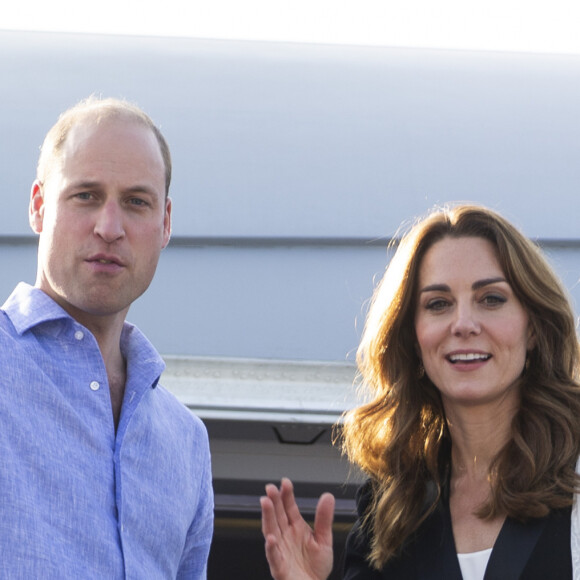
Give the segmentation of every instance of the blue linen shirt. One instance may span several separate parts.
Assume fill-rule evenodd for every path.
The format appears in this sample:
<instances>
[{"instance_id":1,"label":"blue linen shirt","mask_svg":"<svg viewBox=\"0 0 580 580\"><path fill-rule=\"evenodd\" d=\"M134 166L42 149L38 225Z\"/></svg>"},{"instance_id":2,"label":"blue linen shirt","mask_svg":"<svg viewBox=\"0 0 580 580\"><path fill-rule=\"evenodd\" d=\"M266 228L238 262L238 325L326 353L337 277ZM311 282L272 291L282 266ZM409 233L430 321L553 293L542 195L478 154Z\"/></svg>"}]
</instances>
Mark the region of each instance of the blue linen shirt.
<instances>
[{"instance_id":1,"label":"blue linen shirt","mask_svg":"<svg viewBox=\"0 0 580 580\"><path fill-rule=\"evenodd\" d=\"M213 526L213 497L207 433L202 423L158 383L165 363L139 329L125 322L120 345L127 362L127 382L118 428L115 432L106 370L95 338L43 292L21 282L0 310L0 579L127 579L150 580L175 578L204 579Z\"/></svg>"}]
</instances>

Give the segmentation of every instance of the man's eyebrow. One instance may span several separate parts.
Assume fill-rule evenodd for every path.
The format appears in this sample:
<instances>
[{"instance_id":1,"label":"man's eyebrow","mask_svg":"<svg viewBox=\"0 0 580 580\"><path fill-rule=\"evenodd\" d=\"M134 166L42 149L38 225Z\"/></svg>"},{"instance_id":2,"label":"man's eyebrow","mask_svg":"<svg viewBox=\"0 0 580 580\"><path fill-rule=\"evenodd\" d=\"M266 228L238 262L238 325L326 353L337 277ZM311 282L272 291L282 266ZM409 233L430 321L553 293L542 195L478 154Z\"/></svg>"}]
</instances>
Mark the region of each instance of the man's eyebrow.
<instances>
[{"instance_id":1,"label":"man's eyebrow","mask_svg":"<svg viewBox=\"0 0 580 580\"><path fill-rule=\"evenodd\" d=\"M104 187L103 183L96 181L86 180L88 181L80 181L71 183L69 187L72 189L99 189ZM126 193L143 193L151 195L156 195L156 190L148 185L142 184L136 184L138 185L131 186L123 190Z\"/></svg>"},{"instance_id":2,"label":"man's eyebrow","mask_svg":"<svg viewBox=\"0 0 580 580\"><path fill-rule=\"evenodd\" d=\"M472 285L472 289L476 290L486 286L500 282L508 283L504 277L495 277L493 278L488 278L476 281ZM451 288L446 284L433 284L420 289L420 293L433 291L446 292L450 292Z\"/></svg>"},{"instance_id":3,"label":"man's eyebrow","mask_svg":"<svg viewBox=\"0 0 580 580\"><path fill-rule=\"evenodd\" d=\"M157 194L157 190L149 186L145 185L134 185L123 190L124 193L141 193L150 195L154 196Z\"/></svg>"},{"instance_id":4,"label":"man's eyebrow","mask_svg":"<svg viewBox=\"0 0 580 580\"><path fill-rule=\"evenodd\" d=\"M101 186L100 182L96 181L79 181L77 182L73 182L68 186L72 189L93 189L101 187Z\"/></svg>"}]
</instances>

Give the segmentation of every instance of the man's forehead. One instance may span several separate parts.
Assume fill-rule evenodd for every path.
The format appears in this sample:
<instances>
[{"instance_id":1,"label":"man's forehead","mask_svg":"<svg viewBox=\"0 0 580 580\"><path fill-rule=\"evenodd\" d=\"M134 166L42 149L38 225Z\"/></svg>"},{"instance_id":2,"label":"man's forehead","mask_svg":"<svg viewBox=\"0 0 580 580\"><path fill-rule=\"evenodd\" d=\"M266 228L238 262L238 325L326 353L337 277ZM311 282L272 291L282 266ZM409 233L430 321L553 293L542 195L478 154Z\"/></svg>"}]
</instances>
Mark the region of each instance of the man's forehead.
<instances>
[{"instance_id":1,"label":"man's forehead","mask_svg":"<svg viewBox=\"0 0 580 580\"><path fill-rule=\"evenodd\" d=\"M115 140L120 138L129 139L146 144L154 144L156 150L159 150L159 155L161 158L161 153L154 134L152 130L144 124L133 119L121 117L114 117L102 119L93 119L89 118L83 119L73 125L69 131L67 136L63 144L63 148L72 151L81 146L90 146L94 143L98 143L102 141Z\"/></svg>"},{"instance_id":2,"label":"man's forehead","mask_svg":"<svg viewBox=\"0 0 580 580\"><path fill-rule=\"evenodd\" d=\"M147 127L139 123L122 121L118 122L107 122L97 123L83 123L72 128L62 148L60 157L62 166L82 162L88 163L102 161L125 163L129 166L136 165L142 165L149 166L151 170L158 169L164 176L164 166L163 159L159 145L152 131Z\"/></svg>"},{"instance_id":3,"label":"man's forehead","mask_svg":"<svg viewBox=\"0 0 580 580\"><path fill-rule=\"evenodd\" d=\"M44 181L49 182L55 177L60 183L85 182L99 182L110 179L112 175L127 185L136 182L149 184L149 189L158 189L165 194L165 169L160 149L154 134L149 128L141 123L115 119L110 121L77 123L70 130L58 156L53 157Z\"/></svg>"}]
</instances>

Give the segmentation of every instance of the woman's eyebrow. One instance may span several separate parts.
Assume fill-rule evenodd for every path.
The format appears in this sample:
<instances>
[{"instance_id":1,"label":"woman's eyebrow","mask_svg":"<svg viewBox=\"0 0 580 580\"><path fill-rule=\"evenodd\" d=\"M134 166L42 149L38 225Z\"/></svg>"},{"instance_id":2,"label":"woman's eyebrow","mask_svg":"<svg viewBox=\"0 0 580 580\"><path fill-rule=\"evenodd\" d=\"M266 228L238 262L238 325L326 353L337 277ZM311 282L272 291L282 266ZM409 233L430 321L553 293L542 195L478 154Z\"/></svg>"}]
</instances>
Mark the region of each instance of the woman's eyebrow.
<instances>
[{"instance_id":1,"label":"woman's eyebrow","mask_svg":"<svg viewBox=\"0 0 580 580\"><path fill-rule=\"evenodd\" d=\"M426 292L434 291L445 292L450 292L450 289L451 290L449 286L445 284L432 284L421 289L420 291L421 293Z\"/></svg>"},{"instance_id":2,"label":"woman's eyebrow","mask_svg":"<svg viewBox=\"0 0 580 580\"><path fill-rule=\"evenodd\" d=\"M477 281L473 283L472 288L473 289L475 290L491 284L496 284L494 283L502 282L507 283L507 280L503 277L493 277L495 278L490 278Z\"/></svg>"},{"instance_id":3,"label":"woman's eyebrow","mask_svg":"<svg viewBox=\"0 0 580 580\"><path fill-rule=\"evenodd\" d=\"M472 289L476 290L485 286L496 283L501 282L507 283L507 280L503 277L496 277L492 278L488 278L476 281L472 285ZM451 288L446 284L440 283L442 284L434 284L423 287L425 288L420 289L420 293L433 291L438 292L450 292Z\"/></svg>"}]
</instances>

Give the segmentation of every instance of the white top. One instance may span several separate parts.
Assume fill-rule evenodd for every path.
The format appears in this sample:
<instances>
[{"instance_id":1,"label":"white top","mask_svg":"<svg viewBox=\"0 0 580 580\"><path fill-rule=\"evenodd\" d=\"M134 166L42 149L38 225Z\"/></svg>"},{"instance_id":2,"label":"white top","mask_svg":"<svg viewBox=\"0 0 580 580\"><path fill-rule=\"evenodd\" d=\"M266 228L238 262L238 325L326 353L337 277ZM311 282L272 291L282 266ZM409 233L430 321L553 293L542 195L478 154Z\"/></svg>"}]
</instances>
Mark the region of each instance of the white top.
<instances>
[{"instance_id":1,"label":"white top","mask_svg":"<svg viewBox=\"0 0 580 580\"><path fill-rule=\"evenodd\" d=\"M464 580L482 580L492 549L468 554L458 554L459 561L462 574ZM580 580L580 502L578 496L575 494L572 511L571 524L571 546L573 570L573 580ZM577 473L580 473L580 457L576 466Z\"/></svg>"},{"instance_id":2,"label":"white top","mask_svg":"<svg viewBox=\"0 0 580 580\"><path fill-rule=\"evenodd\" d=\"M463 579L464 580L483 580L485 572L492 550L492 548L484 550L470 553L457 554Z\"/></svg>"},{"instance_id":3,"label":"white top","mask_svg":"<svg viewBox=\"0 0 580 580\"><path fill-rule=\"evenodd\" d=\"M572 553L573 575L573 580L580 580L580 507L577 494L575 493L571 519L571 549ZM579 459L576 466L577 473L580 473L580 459Z\"/></svg>"}]
</instances>

